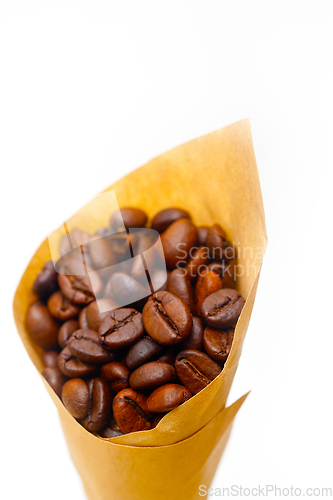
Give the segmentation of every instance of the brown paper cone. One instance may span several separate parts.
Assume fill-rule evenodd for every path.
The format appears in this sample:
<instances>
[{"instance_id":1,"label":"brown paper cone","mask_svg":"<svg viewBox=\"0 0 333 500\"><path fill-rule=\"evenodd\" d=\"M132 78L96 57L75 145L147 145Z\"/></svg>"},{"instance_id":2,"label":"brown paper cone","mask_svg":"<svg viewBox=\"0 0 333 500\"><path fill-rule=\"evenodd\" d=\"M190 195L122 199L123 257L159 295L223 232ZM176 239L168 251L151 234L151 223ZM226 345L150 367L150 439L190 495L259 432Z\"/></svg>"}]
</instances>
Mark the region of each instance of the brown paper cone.
<instances>
[{"instance_id":1,"label":"brown paper cone","mask_svg":"<svg viewBox=\"0 0 333 500\"><path fill-rule=\"evenodd\" d=\"M50 394L57 407L72 458L83 480L88 497L92 500L129 499L158 499L198 498L199 484L209 486L228 438L234 417L243 401L244 397L225 410L225 404L239 360L255 297L263 255L267 242L263 204L253 147L249 120L242 120L227 127L180 146L156 158L109 187L106 191L114 190L120 206L138 206L151 215L168 206L179 206L189 211L197 225L211 225L218 222L226 230L228 238L237 245L239 270L244 273L238 278L237 288L247 300L236 328L232 349L222 372L209 386L185 403L165 416L155 429L130 434L107 440L102 439L89 433L71 417L51 388L45 383ZM50 255L49 243L45 240L32 259L21 280L14 297L14 315L18 331L31 359L40 373L43 368L38 347L32 342L25 329L24 321L28 307L34 299L31 289L36 275ZM110 212L103 211L98 196L68 220L69 227L87 228L92 232L109 223ZM51 234L54 241L60 240L60 229Z\"/></svg>"}]
</instances>

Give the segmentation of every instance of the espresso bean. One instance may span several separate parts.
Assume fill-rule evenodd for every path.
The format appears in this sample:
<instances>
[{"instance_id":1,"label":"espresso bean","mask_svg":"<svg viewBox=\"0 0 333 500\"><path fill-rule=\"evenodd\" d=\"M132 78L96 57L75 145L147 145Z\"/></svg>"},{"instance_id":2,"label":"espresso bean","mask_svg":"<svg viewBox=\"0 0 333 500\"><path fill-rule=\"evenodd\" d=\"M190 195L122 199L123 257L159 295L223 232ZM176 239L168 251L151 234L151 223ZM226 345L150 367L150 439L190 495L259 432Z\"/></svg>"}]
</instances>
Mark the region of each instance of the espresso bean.
<instances>
[{"instance_id":1,"label":"espresso bean","mask_svg":"<svg viewBox=\"0 0 333 500\"><path fill-rule=\"evenodd\" d=\"M180 298L189 308L192 314L196 314L196 307L194 302L193 291L190 279L188 273L183 269L175 269L169 274L167 286L167 291Z\"/></svg>"},{"instance_id":2,"label":"espresso bean","mask_svg":"<svg viewBox=\"0 0 333 500\"><path fill-rule=\"evenodd\" d=\"M60 242L60 255L64 255L70 252L73 248L77 248L84 245L88 243L90 239L90 235L86 232L76 228L77 229L73 229L69 235L68 234L64 235Z\"/></svg>"},{"instance_id":3,"label":"espresso bean","mask_svg":"<svg viewBox=\"0 0 333 500\"><path fill-rule=\"evenodd\" d=\"M76 320L67 320L60 328L58 334L58 343L62 349L67 345L67 342L69 338L72 334L73 333L80 328L79 326L79 322Z\"/></svg>"},{"instance_id":4,"label":"espresso bean","mask_svg":"<svg viewBox=\"0 0 333 500\"><path fill-rule=\"evenodd\" d=\"M117 393L124 389L129 387L129 382L130 372L124 363L114 361L106 364L101 367L100 373L103 378L107 381L110 388L113 393Z\"/></svg>"},{"instance_id":5,"label":"espresso bean","mask_svg":"<svg viewBox=\"0 0 333 500\"><path fill-rule=\"evenodd\" d=\"M197 227L188 219L182 218L172 223L161 235L161 239L164 251L166 264L169 269L173 269L182 261L187 261L190 249L196 245L198 236Z\"/></svg>"},{"instance_id":6,"label":"espresso bean","mask_svg":"<svg viewBox=\"0 0 333 500\"><path fill-rule=\"evenodd\" d=\"M135 235L123 231L118 233L110 235L107 240L110 247L112 253L116 255L118 262L126 261L132 257L132 254L137 242Z\"/></svg>"},{"instance_id":7,"label":"espresso bean","mask_svg":"<svg viewBox=\"0 0 333 500\"><path fill-rule=\"evenodd\" d=\"M199 226L198 229L198 245L201 246L206 246L208 230L210 228L207 226Z\"/></svg>"},{"instance_id":8,"label":"espresso bean","mask_svg":"<svg viewBox=\"0 0 333 500\"><path fill-rule=\"evenodd\" d=\"M59 353L57 351L51 350L47 350L43 352L42 357L42 361L45 367L49 367L56 368L58 367L57 361Z\"/></svg>"},{"instance_id":9,"label":"espresso bean","mask_svg":"<svg viewBox=\"0 0 333 500\"><path fill-rule=\"evenodd\" d=\"M212 270L208 269L204 274L199 276L195 288L195 301L197 310L197 314L200 315L201 313L201 307L204 301L208 296L217 291L221 289L223 284L222 280L219 275Z\"/></svg>"},{"instance_id":10,"label":"espresso bean","mask_svg":"<svg viewBox=\"0 0 333 500\"><path fill-rule=\"evenodd\" d=\"M236 284L237 274L237 267L236 258L228 261L216 262L212 263L207 267L220 276L223 282L223 288L235 288Z\"/></svg>"},{"instance_id":11,"label":"espresso bean","mask_svg":"<svg viewBox=\"0 0 333 500\"><path fill-rule=\"evenodd\" d=\"M88 244L89 254L93 267L98 270L102 270L107 267L112 266L116 264L118 260L116 255L113 251L109 242L109 238L107 237L103 238L96 236L90 239L90 241Z\"/></svg>"},{"instance_id":12,"label":"espresso bean","mask_svg":"<svg viewBox=\"0 0 333 500\"><path fill-rule=\"evenodd\" d=\"M113 401L113 414L116 422L123 433L145 430L149 430L151 427L151 415L147 408L147 397L143 394L132 389L128 388L121 391L116 395Z\"/></svg>"},{"instance_id":13,"label":"espresso bean","mask_svg":"<svg viewBox=\"0 0 333 500\"><path fill-rule=\"evenodd\" d=\"M174 365L175 358L179 351L179 348L177 351L176 349L171 347L165 350L162 355L160 355L157 359L157 361L164 362L169 364Z\"/></svg>"},{"instance_id":14,"label":"espresso bean","mask_svg":"<svg viewBox=\"0 0 333 500\"><path fill-rule=\"evenodd\" d=\"M104 438L111 438L123 435L123 433L115 421L114 417L112 416L110 421L106 427L100 431L100 436Z\"/></svg>"},{"instance_id":15,"label":"espresso bean","mask_svg":"<svg viewBox=\"0 0 333 500\"><path fill-rule=\"evenodd\" d=\"M89 398L90 400L89 389L87 383L83 380L79 378L73 378L65 383L62 390L62 400L66 408L73 417L77 419L82 419L86 417L89 411Z\"/></svg>"},{"instance_id":16,"label":"espresso bean","mask_svg":"<svg viewBox=\"0 0 333 500\"><path fill-rule=\"evenodd\" d=\"M201 319L197 317L193 317L193 323L192 328L190 334L181 344L182 350L192 349L201 351L203 348L203 339L204 329L203 324Z\"/></svg>"},{"instance_id":17,"label":"espresso bean","mask_svg":"<svg viewBox=\"0 0 333 500\"><path fill-rule=\"evenodd\" d=\"M59 288L58 283L57 277L57 273L55 269L52 261L47 261L44 265L43 269L39 273L36 278L33 285L33 292L43 299L48 297Z\"/></svg>"},{"instance_id":18,"label":"espresso bean","mask_svg":"<svg viewBox=\"0 0 333 500\"><path fill-rule=\"evenodd\" d=\"M118 350L129 346L133 344L143 336L144 332L142 318L142 314L133 309L127 308L119 308L109 313L104 319L99 329L99 337L101 344L111 350Z\"/></svg>"},{"instance_id":19,"label":"espresso bean","mask_svg":"<svg viewBox=\"0 0 333 500\"><path fill-rule=\"evenodd\" d=\"M131 276L136 279L139 280L143 278L148 274L146 269L154 269L155 257L155 253L152 248L155 243L157 239L157 235L150 229L139 229L141 230L136 230L135 234L138 240L135 252L135 257L133 258L133 262L130 273ZM143 266L142 257L143 253L145 260L145 266Z\"/></svg>"},{"instance_id":20,"label":"espresso bean","mask_svg":"<svg viewBox=\"0 0 333 500\"><path fill-rule=\"evenodd\" d=\"M59 326L50 314L49 310L42 302L38 301L31 305L28 310L25 323L27 331L33 340L35 342L44 349L51 349L57 346L57 342Z\"/></svg>"},{"instance_id":21,"label":"espresso bean","mask_svg":"<svg viewBox=\"0 0 333 500\"><path fill-rule=\"evenodd\" d=\"M167 290L167 286L168 278L170 274L170 272L162 269L156 269L153 273L151 277L151 282L154 292L161 291L165 291Z\"/></svg>"},{"instance_id":22,"label":"espresso bean","mask_svg":"<svg viewBox=\"0 0 333 500\"><path fill-rule=\"evenodd\" d=\"M64 267L62 267L58 276L58 282L63 295L69 299L72 303L80 305L86 305L95 300L101 293L103 289L103 282L97 273L79 275L69 274L70 270ZM86 266L87 273L94 270L90 266Z\"/></svg>"},{"instance_id":23,"label":"espresso bean","mask_svg":"<svg viewBox=\"0 0 333 500\"><path fill-rule=\"evenodd\" d=\"M145 226L147 222L148 218L147 214L142 210L137 208L131 207L124 207L118 210L113 213L110 220L110 226L118 231L124 228L140 228Z\"/></svg>"},{"instance_id":24,"label":"espresso bean","mask_svg":"<svg viewBox=\"0 0 333 500\"><path fill-rule=\"evenodd\" d=\"M177 344L183 341L190 333L192 326L192 316L188 307L182 300L169 292L160 291L154 294L150 297L143 310L143 320L144 328L153 339L160 344L169 345Z\"/></svg>"},{"instance_id":25,"label":"espresso bean","mask_svg":"<svg viewBox=\"0 0 333 500\"><path fill-rule=\"evenodd\" d=\"M87 307L84 307L79 313L78 318L78 322L80 330L81 329L90 329L90 326L87 320Z\"/></svg>"},{"instance_id":26,"label":"espresso bean","mask_svg":"<svg viewBox=\"0 0 333 500\"><path fill-rule=\"evenodd\" d=\"M67 345L73 356L84 362L92 364L100 364L107 363L114 360L115 355L100 344L99 340L99 336L96 331L79 329L74 332L68 340Z\"/></svg>"},{"instance_id":27,"label":"espresso bean","mask_svg":"<svg viewBox=\"0 0 333 500\"><path fill-rule=\"evenodd\" d=\"M175 380L176 376L174 367L172 365L158 361L152 361L141 366L134 371L131 375L129 381L131 388L135 390L151 390Z\"/></svg>"},{"instance_id":28,"label":"espresso bean","mask_svg":"<svg viewBox=\"0 0 333 500\"><path fill-rule=\"evenodd\" d=\"M88 415L80 422L89 432L98 432L106 426L110 418L112 411L111 405L112 401L110 390L106 382L103 378L97 377L99 378L92 379L88 382L88 386L90 395Z\"/></svg>"},{"instance_id":29,"label":"espresso bean","mask_svg":"<svg viewBox=\"0 0 333 500\"><path fill-rule=\"evenodd\" d=\"M234 335L234 328L230 328L225 330L218 330L208 327L204 330L203 343L205 350L210 357L218 361L226 361L231 349L232 344Z\"/></svg>"},{"instance_id":30,"label":"espresso bean","mask_svg":"<svg viewBox=\"0 0 333 500\"><path fill-rule=\"evenodd\" d=\"M67 377L62 373L58 367L47 367L42 370L42 375L46 380L58 396L61 397L61 394L63 386L67 380Z\"/></svg>"},{"instance_id":31,"label":"espresso bean","mask_svg":"<svg viewBox=\"0 0 333 500\"><path fill-rule=\"evenodd\" d=\"M152 428L155 428L166 414L167 413L160 413L158 414L153 418L152 423Z\"/></svg>"},{"instance_id":32,"label":"espresso bean","mask_svg":"<svg viewBox=\"0 0 333 500\"><path fill-rule=\"evenodd\" d=\"M191 251L190 259L187 264L185 270L186 268L187 277L193 281L204 271L205 271L209 261L209 250L205 247L202 246L197 248L194 252Z\"/></svg>"},{"instance_id":33,"label":"espresso bean","mask_svg":"<svg viewBox=\"0 0 333 500\"><path fill-rule=\"evenodd\" d=\"M79 378L87 376L93 374L97 369L97 365L93 365L80 360L74 357L71 352L67 345L59 354L58 361L58 365L60 369L63 374L70 378Z\"/></svg>"},{"instance_id":34,"label":"espresso bean","mask_svg":"<svg viewBox=\"0 0 333 500\"><path fill-rule=\"evenodd\" d=\"M205 388L214 378L218 376L222 369L220 366L207 355L197 350L186 350L179 353L176 358L175 364L175 368L179 379L193 394L197 394L201 390Z\"/></svg>"},{"instance_id":35,"label":"espresso bean","mask_svg":"<svg viewBox=\"0 0 333 500\"><path fill-rule=\"evenodd\" d=\"M201 317L208 326L219 329L226 328L235 325L241 312L245 302L241 295L236 290L230 289L222 289L208 296L203 303L201 307Z\"/></svg>"},{"instance_id":36,"label":"espresso bean","mask_svg":"<svg viewBox=\"0 0 333 500\"><path fill-rule=\"evenodd\" d=\"M206 244L209 250L210 259L215 260L222 260L224 256L224 250L228 245L228 241L225 232L219 224L215 224L208 229L207 238Z\"/></svg>"},{"instance_id":37,"label":"espresso bean","mask_svg":"<svg viewBox=\"0 0 333 500\"><path fill-rule=\"evenodd\" d=\"M105 288L105 292L104 297L113 299L117 303L121 305L128 306L132 305L137 307L142 301L146 301L146 297L151 293L148 284L146 288L139 282L130 276L124 273L116 272L110 278Z\"/></svg>"},{"instance_id":38,"label":"espresso bean","mask_svg":"<svg viewBox=\"0 0 333 500\"><path fill-rule=\"evenodd\" d=\"M78 314L80 310L78 306L72 303L64 296L60 290L55 292L50 296L48 300L47 305L49 311L53 317L62 321L66 321L73 318Z\"/></svg>"},{"instance_id":39,"label":"espresso bean","mask_svg":"<svg viewBox=\"0 0 333 500\"><path fill-rule=\"evenodd\" d=\"M103 320L108 314L111 311L117 308L119 306L115 302L110 299L100 299L97 301L95 301L89 304L86 309L86 318L90 329L97 331L99 328ZM100 313L100 310L105 311Z\"/></svg>"},{"instance_id":40,"label":"espresso bean","mask_svg":"<svg viewBox=\"0 0 333 500\"><path fill-rule=\"evenodd\" d=\"M152 229L156 230L160 233L164 232L172 223L180 219L186 218L191 220L191 216L187 211L177 208L167 208L157 213L154 217L151 224Z\"/></svg>"},{"instance_id":41,"label":"espresso bean","mask_svg":"<svg viewBox=\"0 0 333 500\"><path fill-rule=\"evenodd\" d=\"M130 348L127 354L125 361L127 366L129 370L134 370L141 365L150 361L158 356L163 350L162 346L151 339L147 337L141 339Z\"/></svg>"},{"instance_id":42,"label":"espresso bean","mask_svg":"<svg viewBox=\"0 0 333 500\"><path fill-rule=\"evenodd\" d=\"M155 413L167 412L177 407L192 397L191 392L186 388L180 385L176 384L166 384L155 389L152 394L148 397L147 404L148 411Z\"/></svg>"}]
</instances>

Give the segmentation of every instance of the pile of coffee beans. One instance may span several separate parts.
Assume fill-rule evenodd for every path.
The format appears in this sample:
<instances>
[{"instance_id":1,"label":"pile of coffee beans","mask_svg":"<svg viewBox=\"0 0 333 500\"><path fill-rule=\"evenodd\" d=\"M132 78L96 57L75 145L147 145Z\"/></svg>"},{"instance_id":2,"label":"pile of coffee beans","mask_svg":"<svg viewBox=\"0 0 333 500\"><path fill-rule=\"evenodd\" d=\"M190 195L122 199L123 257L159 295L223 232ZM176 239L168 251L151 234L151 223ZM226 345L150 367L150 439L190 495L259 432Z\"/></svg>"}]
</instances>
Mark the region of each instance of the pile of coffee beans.
<instances>
[{"instance_id":1,"label":"pile of coffee beans","mask_svg":"<svg viewBox=\"0 0 333 500\"><path fill-rule=\"evenodd\" d=\"M87 430L108 438L155 427L165 414L183 403L203 389L220 374L231 349L235 326L245 301L236 289L236 260L235 249L219 225L196 227L189 213L179 208L169 208L157 213L149 224L147 215L142 209L127 207L111 215L110 228L101 228L93 236L76 228L60 242L61 259L55 265L49 260L35 279L32 291L40 298L30 306L26 318L26 327L33 340L43 349L44 377L62 400L67 409ZM140 256L157 241L154 233L161 240L164 255L159 251L145 253L146 259L154 259L154 277L139 263ZM158 289L150 287L148 294L144 283L160 283ZM111 275L108 270L116 265L120 266ZM99 273L88 274L93 269Z\"/></svg>"}]
</instances>

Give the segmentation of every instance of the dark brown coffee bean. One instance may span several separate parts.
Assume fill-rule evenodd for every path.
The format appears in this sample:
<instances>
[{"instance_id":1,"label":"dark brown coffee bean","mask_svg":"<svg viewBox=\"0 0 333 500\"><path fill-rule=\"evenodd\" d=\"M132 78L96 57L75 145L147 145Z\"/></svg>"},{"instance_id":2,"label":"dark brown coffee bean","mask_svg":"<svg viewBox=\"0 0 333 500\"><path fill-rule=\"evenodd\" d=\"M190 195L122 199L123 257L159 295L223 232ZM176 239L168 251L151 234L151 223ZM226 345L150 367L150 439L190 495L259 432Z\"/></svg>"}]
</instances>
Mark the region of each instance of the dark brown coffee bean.
<instances>
[{"instance_id":1,"label":"dark brown coffee bean","mask_svg":"<svg viewBox=\"0 0 333 500\"><path fill-rule=\"evenodd\" d=\"M112 350L118 350L129 346L133 344L143 336L144 332L142 318L142 314L133 309L127 308L119 308L109 313L104 319L99 329L99 336L101 344Z\"/></svg>"},{"instance_id":2,"label":"dark brown coffee bean","mask_svg":"<svg viewBox=\"0 0 333 500\"><path fill-rule=\"evenodd\" d=\"M162 413L158 414L153 418L152 423L152 428L155 428L166 414L167 413Z\"/></svg>"},{"instance_id":3,"label":"dark brown coffee bean","mask_svg":"<svg viewBox=\"0 0 333 500\"><path fill-rule=\"evenodd\" d=\"M161 234L161 239L164 251L166 264L169 269L173 269L182 261L187 261L189 256L190 249L196 245L198 236L197 227L188 219L182 218L173 223Z\"/></svg>"},{"instance_id":4,"label":"dark brown coffee bean","mask_svg":"<svg viewBox=\"0 0 333 500\"><path fill-rule=\"evenodd\" d=\"M230 327L235 325L241 312L245 302L241 295L236 290L230 289L222 289L208 296L203 303L201 307L201 317L208 326L219 329Z\"/></svg>"},{"instance_id":5,"label":"dark brown coffee bean","mask_svg":"<svg viewBox=\"0 0 333 500\"><path fill-rule=\"evenodd\" d=\"M162 269L156 269L153 273L151 277L151 284L154 291L154 292L161 291L166 291L167 289L168 276L170 275L170 272Z\"/></svg>"},{"instance_id":6,"label":"dark brown coffee bean","mask_svg":"<svg viewBox=\"0 0 333 500\"><path fill-rule=\"evenodd\" d=\"M201 246L206 246L207 242L207 236L209 227L207 226L199 226L198 229L198 245Z\"/></svg>"},{"instance_id":7,"label":"dark brown coffee bean","mask_svg":"<svg viewBox=\"0 0 333 500\"><path fill-rule=\"evenodd\" d=\"M63 295L74 304L82 305L86 305L95 300L101 293L103 289L103 282L96 272L89 274L91 275L86 274L80 275L68 274L72 271L62 266L58 275L58 282ZM87 273L94 270L89 266L85 266Z\"/></svg>"},{"instance_id":8,"label":"dark brown coffee bean","mask_svg":"<svg viewBox=\"0 0 333 500\"><path fill-rule=\"evenodd\" d=\"M106 427L100 431L100 436L104 438L111 438L123 435L123 432L121 432L119 427L115 421L114 417L112 416L110 421Z\"/></svg>"},{"instance_id":9,"label":"dark brown coffee bean","mask_svg":"<svg viewBox=\"0 0 333 500\"><path fill-rule=\"evenodd\" d=\"M62 400L66 408L73 417L77 419L82 419L86 417L89 411L89 402L90 398L89 389L87 383L83 380L79 378L73 378L65 383L62 390Z\"/></svg>"},{"instance_id":10,"label":"dark brown coffee bean","mask_svg":"<svg viewBox=\"0 0 333 500\"><path fill-rule=\"evenodd\" d=\"M88 385L90 395L88 415L80 422L89 432L98 432L106 426L110 418L112 411L112 397L107 382L102 378L99 377L89 380Z\"/></svg>"},{"instance_id":11,"label":"dark brown coffee bean","mask_svg":"<svg viewBox=\"0 0 333 500\"><path fill-rule=\"evenodd\" d=\"M154 270L155 257L155 253L153 247L157 240L158 236L155 232L150 229L135 229L130 231L131 235L133 230L137 238L138 242L135 251L135 256L132 261L133 263L129 274L137 280L144 278L148 275L147 269ZM143 265L142 256L144 253L145 265Z\"/></svg>"},{"instance_id":12,"label":"dark brown coffee bean","mask_svg":"<svg viewBox=\"0 0 333 500\"><path fill-rule=\"evenodd\" d=\"M72 334L73 333L80 328L79 326L79 322L76 320L67 320L60 328L58 334L58 343L62 349L67 345L67 342L69 338Z\"/></svg>"},{"instance_id":13,"label":"dark brown coffee bean","mask_svg":"<svg viewBox=\"0 0 333 500\"><path fill-rule=\"evenodd\" d=\"M44 349L51 349L57 346L57 342L59 326L50 314L49 310L42 302L38 301L31 305L28 310L25 323L27 331L33 340L35 342Z\"/></svg>"},{"instance_id":14,"label":"dark brown coffee bean","mask_svg":"<svg viewBox=\"0 0 333 500\"><path fill-rule=\"evenodd\" d=\"M151 390L175 380L176 376L175 370L173 366L169 364L158 361L152 361L141 366L134 371L131 375L129 381L131 388L135 390Z\"/></svg>"},{"instance_id":15,"label":"dark brown coffee bean","mask_svg":"<svg viewBox=\"0 0 333 500\"><path fill-rule=\"evenodd\" d=\"M107 267L111 266L116 265L118 260L116 255L113 251L109 242L109 238L111 242L112 237L108 237L102 238L97 236L93 236L88 244L89 254L93 267L98 270L102 270Z\"/></svg>"},{"instance_id":16,"label":"dark brown coffee bean","mask_svg":"<svg viewBox=\"0 0 333 500\"><path fill-rule=\"evenodd\" d=\"M98 332L91 330L87 330L79 329L74 332L68 340L67 345L73 356L84 362L92 364L100 364L107 363L114 360L115 355L100 344Z\"/></svg>"},{"instance_id":17,"label":"dark brown coffee bean","mask_svg":"<svg viewBox=\"0 0 333 500\"><path fill-rule=\"evenodd\" d=\"M145 301L147 296L151 293L148 284L145 288L141 283L130 276L124 273L116 272L110 278L105 288L105 298L111 298L117 303L121 305L127 306L139 304L140 302Z\"/></svg>"},{"instance_id":18,"label":"dark brown coffee bean","mask_svg":"<svg viewBox=\"0 0 333 500\"><path fill-rule=\"evenodd\" d=\"M180 298L189 308L192 314L196 314L196 307L194 301L193 291L189 275L187 274L186 270L176 268L169 274L167 286L167 290L174 295Z\"/></svg>"},{"instance_id":19,"label":"dark brown coffee bean","mask_svg":"<svg viewBox=\"0 0 333 500\"><path fill-rule=\"evenodd\" d=\"M100 372L101 376L108 382L109 386L113 393L117 393L124 389L129 387L129 382L130 372L124 363L113 361L102 366Z\"/></svg>"},{"instance_id":20,"label":"dark brown coffee bean","mask_svg":"<svg viewBox=\"0 0 333 500\"><path fill-rule=\"evenodd\" d=\"M78 318L78 322L80 330L81 329L90 329L90 326L87 320L87 307L84 307L79 313Z\"/></svg>"},{"instance_id":21,"label":"dark brown coffee bean","mask_svg":"<svg viewBox=\"0 0 333 500\"><path fill-rule=\"evenodd\" d=\"M147 404L148 411L155 413L167 412L177 407L192 397L191 392L186 388L180 385L176 384L166 384L155 389L152 394L148 397Z\"/></svg>"},{"instance_id":22,"label":"dark brown coffee bean","mask_svg":"<svg viewBox=\"0 0 333 500\"><path fill-rule=\"evenodd\" d=\"M218 330L208 327L204 330L203 342L205 350L210 357L218 361L226 361L231 349L232 344L234 335L234 328L230 328L225 330Z\"/></svg>"},{"instance_id":23,"label":"dark brown coffee bean","mask_svg":"<svg viewBox=\"0 0 333 500\"><path fill-rule=\"evenodd\" d=\"M186 350L179 353L176 358L175 364L175 368L179 379L193 394L197 394L201 390L207 386L212 380L218 376L222 369L218 364L205 354L196 350Z\"/></svg>"},{"instance_id":24,"label":"dark brown coffee bean","mask_svg":"<svg viewBox=\"0 0 333 500\"><path fill-rule=\"evenodd\" d=\"M90 329L98 331L101 324L103 320L109 313L111 311L117 308L119 306L115 302L110 299L104 299L100 299L89 304L86 309L86 318Z\"/></svg>"},{"instance_id":25,"label":"dark brown coffee bean","mask_svg":"<svg viewBox=\"0 0 333 500\"><path fill-rule=\"evenodd\" d=\"M235 249L227 239L225 232L219 224L215 224L208 230L207 239L207 246L209 250L209 255L211 260L221 261L225 259L231 259L235 258Z\"/></svg>"},{"instance_id":26,"label":"dark brown coffee bean","mask_svg":"<svg viewBox=\"0 0 333 500\"><path fill-rule=\"evenodd\" d=\"M129 260L133 255L134 251L137 241L135 235L127 233L126 231L121 231L123 232L116 233L109 236L107 240L111 250L111 252L117 256L117 260L120 262Z\"/></svg>"},{"instance_id":27,"label":"dark brown coffee bean","mask_svg":"<svg viewBox=\"0 0 333 500\"><path fill-rule=\"evenodd\" d=\"M181 345L182 350L192 349L202 351L203 349L203 339L204 329L203 324L201 319L197 317L193 317L193 323L192 328L190 334L184 341Z\"/></svg>"},{"instance_id":28,"label":"dark brown coffee bean","mask_svg":"<svg viewBox=\"0 0 333 500\"><path fill-rule=\"evenodd\" d=\"M147 409L147 397L143 394L132 389L128 388L121 391L116 395L113 401L113 414L116 422L123 433L126 433L144 430L149 430L151 427L151 415Z\"/></svg>"},{"instance_id":29,"label":"dark brown coffee bean","mask_svg":"<svg viewBox=\"0 0 333 500\"><path fill-rule=\"evenodd\" d=\"M47 350L43 352L42 357L42 361L45 367L49 367L58 368L57 360L58 358L59 353L57 351L51 350Z\"/></svg>"},{"instance_id":30,"label":"dark brown coffee bean","mask_svg":"<svg viewBox=\"0 0 333 500\"><path fill-rule=\"evenodd\" d=\"M201 274L206 270L209 260L209 250L205 247L202 246L197 248L194 252L191 250L190 254L190 258L186 266L186 272L189 279L193 281Z\"/></svg>"},{"instance_id":31,"label":"dark brown coffee bean","mask_svg":"<svg viewBox=\"0 0 333 500\"><path fill-rule=\"evenodd\" d=\"M70 252L74 247L74 249L84 245L88 243L90 239L90 235L86 232L79 229L74 229L68 234L64 235L60 242L60 255L64 255Z\"/></svg>"},{"instance_id":32,"label":"dark brown coffee bean","mask_svg":"<svg viewBox=\"0 0 333 500\"><path fill-rule=\"evenodd\" d=\"M222 280L218 274L217 274L208 268L204 274L199 276L195 288L195 301L197 309L197 314L200 315L201 313L201 307L204 301L208 296L217 291L221 289L223 284Z\"/></svg>"},{"instance_id":33,"label":"dark brown coffee bean","mask_svg":"<svg viewBox=\"0 0 333 500\"><path fill-rule=\"evenodd\" d=\"M169 348L165 350L162 355L160 355L157 359L157 361L164 362L169 364L174 365L175 358L179 351L179 349L177 350L174 348Z\"/></svg>"},{"instance_id":34,"label":"dark brown coffee bean","mask_svg":"<svg viewBox=\"0 0 333 500\"><path fill-rule=\"evenodd\" d=\"M93 365L82 361L74 357L71 352L67 345L59 354L58 361L58 365L60 369L67 377L72 378L79 378L87 376L93 374L97 369L97 365Z\"/></svg>"},{"instance_id":35,"label":"dark brown coffee bean","mask_svg":"<svg viewBox=\"0 0 333 500\"><path fill-rule=\"evenodd\" d=\"M167 208L157 213L154 217L152 221L151 227L160 233L164 232L172 223L180 219L185 218L191 220L191 216L187 211L177 208Z\"/></svg>"},{"instance_id":36,"label":"dark brown coffee bean","mask_svg":"<svg viewBox=\"0 0 333 500\"><path fill-rule=\"evenodd\" d=\"M79 313L80 309L77 305L73 304L64 296L60 290L55 292L50 296L48 300L47 305L49 311L53 317L62 321L66 321L75 317Z\"/></svg>"},{"instance_id":37,"label":"dark brown coffee bean","mask_svg":"<svg viewBox=\"0 0 333 500\"><path fill-rule=\"evenodd\" d=\"M62 389L67 380L67 377L62 373L58 367L47 367L42 370L42 375L46 380L58 396L61 398Z\"/></svg>"},{"instance_id":38,"label":"dark brown coffee bean","mask_svg":"<svg viewBox=\"0 0 333 500\"><path fill-rule=\"evenodd\" d=\"M127 367L132 371L141 365L156 358L163 350L162 346L151 339L147 337L141 339L130 348L127 354L125 362Z\"/></svg>"},{"instance_id":39,"label":"dark brown coffee bean","mask_svg":"<svg viewBox=\"0 0 333 500\"><path fill-rule=\"evenodd\" d=\"M52 261L47 261L44 265L43 269L38 274L33 285L33 292L43 299L48 297L59 288L58 283L57 277L57 273L55 269Z\"/></svg>"},{"instance_id":40,"label":"dark brown coffee bean","mask_svg":"<svg viewBox=\"0 0 333 500\"><path fill-rule=\"evenodd\" d=\"M237 263L236 258L228 261L216 262L212 263L207 267L216 273L222 278L223 286L225 288L235 288L236 284L237 274Z\"/></svg>"},{"instance_id":41,"label":"dark brown coffee bean","mask_svg":"<svg viewBox=\"0 0 333 500\"><path fill-rule=\"evenodd\" d=\"M147 214L142 210L138 208L130 207L124 207L118 210L113 213L110 220L110 226L120 232L123 228L140 228L145 226L147 222L148 218Z\"/></svg>"}]
</instances>

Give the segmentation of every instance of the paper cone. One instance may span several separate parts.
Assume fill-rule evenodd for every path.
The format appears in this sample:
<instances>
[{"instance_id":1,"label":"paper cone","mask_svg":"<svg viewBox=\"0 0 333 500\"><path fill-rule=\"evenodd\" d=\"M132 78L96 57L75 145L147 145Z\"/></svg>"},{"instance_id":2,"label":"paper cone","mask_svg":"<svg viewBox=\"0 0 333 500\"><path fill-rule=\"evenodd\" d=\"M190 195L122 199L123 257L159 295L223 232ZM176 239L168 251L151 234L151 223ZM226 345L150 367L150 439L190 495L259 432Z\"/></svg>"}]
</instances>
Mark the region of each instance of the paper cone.
<instances>
[{"instance_id":1,"label":"paper cone","mask_svg":"<svg viewBox=\"0 0 333 500\"><path fill-rule=\"evenodd\" d=\"M196 225L211 225L218 222L226 230L228 238L237 246L239 270L243 272L236 284L246 302L236 328L232 349L221 374L208 386L184 404L167 414L155 429L133 433L106 440L89 433L71 417L51 388L45 384L59 412L61 422L72 458L83 480L88 497L92 500L131 499L153 500L157 499L200 498L198 489L201 484L209 486L228 438L234 417L243 401L244 397L225 410L226 401L239 360L255 297L261 265L267 242L264 212L258 174L253 147L249 120L242 120L229 126L180 146L154 159L109 187L106 191L114 190L119 206L136 206L145 210L151 217L164 207L177 206L189 210ZM18 331L31 359L40 373L43 368L40 349L32 341L26 331L24 322L27 310L34 298L31 289L37 273L51 256L48 240L45 240L34 255L21 280L14 297L14 315ZM69 227L83 227L93 232L109 223L110 212L101 209L100 198L96 197L68 221ZM59 241L62 233L60 228L52 234L53 241Z\"/></svg>"}]
</instances>

